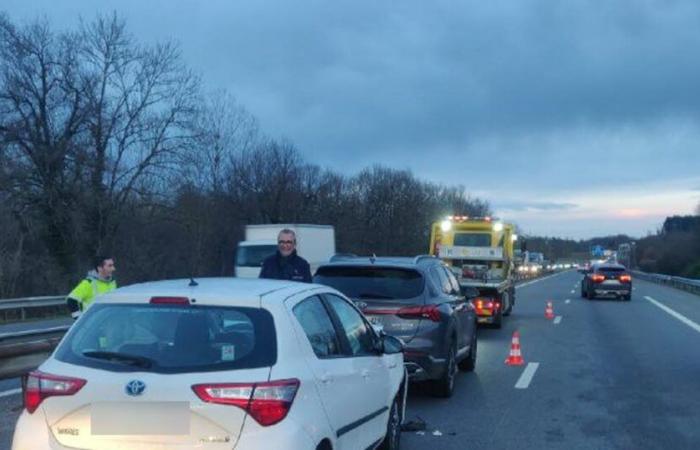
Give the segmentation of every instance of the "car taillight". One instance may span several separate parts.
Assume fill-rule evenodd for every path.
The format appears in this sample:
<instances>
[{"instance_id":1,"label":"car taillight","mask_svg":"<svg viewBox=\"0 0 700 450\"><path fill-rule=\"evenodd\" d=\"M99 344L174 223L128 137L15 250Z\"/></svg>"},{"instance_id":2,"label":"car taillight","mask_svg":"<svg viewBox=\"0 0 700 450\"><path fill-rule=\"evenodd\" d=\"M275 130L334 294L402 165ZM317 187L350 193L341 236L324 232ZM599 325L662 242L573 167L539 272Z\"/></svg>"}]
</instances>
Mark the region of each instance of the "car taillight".
<instances>
[{"instance_id":1,"label":"car taillight","mask_svg":"<svg viewBox=\"0 0 700 450\"><path fill-rule=\"evenodd\" d=\"M22 382L24 405L27 410L30 414L36 410L44 399L54 396L67 396L74 395L86 384L86 380L77 378L60 376L45 373L38 371L33 371L23 377Z\"/></svg>"},{"instance_id":2,"label":"car taillight","mask_svg":"<svg viewBox=\"0 0 700 450\"><path fill-rule=\"evenodd\" d=\"M599 283L605 280L605 275L595 274L590 276L593 282Z\"/></svg>"},{"instance_id":3,"label":"car taillight","mask_svg":"<svg viewBox=\"0 0 700 450\"><path fill-rule=\"evenodd\" d=\"M628 283L626 282L631 282L631 276L626 274L625 275L621 275L619 278L620 281L623 282Z\"/></svg>"},{"instance_id":4,"label":"car taillight","mask_svg":"<svg viewBox=\"0 0 700 450\"><path fill-rule=\"evenodd\" d=\"M276 424L285 418L291 407L299 387L300 383L298 379L288 379L268 382L252 383L234 383L200 384L191 386L194 392L203 402L236 406L244 410L262 426L268 426Z\"/></svg>"},{"instance_id":5,"label":"car taillight","mask_svg":"<svg viewBox=\"0 0 700 450\"><path fill-rule=\"evenodd\" d=\"M396 314L399 317L407 319L425 318L438 323L441 319L441 314L437 305L428 305L426 306L415 306L405 307L398 310Z\"/></svg>"}]
</instances>

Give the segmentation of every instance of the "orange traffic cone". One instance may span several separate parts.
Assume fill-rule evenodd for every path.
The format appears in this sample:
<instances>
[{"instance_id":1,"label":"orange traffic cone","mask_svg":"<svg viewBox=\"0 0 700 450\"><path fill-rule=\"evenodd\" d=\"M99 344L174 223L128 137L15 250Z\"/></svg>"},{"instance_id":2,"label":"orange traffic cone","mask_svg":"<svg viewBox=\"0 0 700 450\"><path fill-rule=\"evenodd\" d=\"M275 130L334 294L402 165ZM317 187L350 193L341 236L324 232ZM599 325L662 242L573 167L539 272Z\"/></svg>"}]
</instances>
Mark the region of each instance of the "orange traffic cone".
<instances>
[{"instance_id":1,"label":"orange traffic cone","mask_svg":"<svg viewBox=\"0 0 700 450\"><path fill-rule=\"evenodd\" d=\"M509 357L505 360L505 364L510 365L522 365L525 363L522 357L521 353L519 335L519 331L514 331L512 338L511 347Z\"/></svg>"},{"instance_id":2,"label":"orange traffic cone","mask_svg":"<svg viewBox=\"0 0 700 450\"><path fill-rule=\"evenodd\" d=\"M553 306L551 301L548 301L546 305L545 312L545 318L550 320L554 318L555 317L554 314Z\"/></svg>"}]
</instances>

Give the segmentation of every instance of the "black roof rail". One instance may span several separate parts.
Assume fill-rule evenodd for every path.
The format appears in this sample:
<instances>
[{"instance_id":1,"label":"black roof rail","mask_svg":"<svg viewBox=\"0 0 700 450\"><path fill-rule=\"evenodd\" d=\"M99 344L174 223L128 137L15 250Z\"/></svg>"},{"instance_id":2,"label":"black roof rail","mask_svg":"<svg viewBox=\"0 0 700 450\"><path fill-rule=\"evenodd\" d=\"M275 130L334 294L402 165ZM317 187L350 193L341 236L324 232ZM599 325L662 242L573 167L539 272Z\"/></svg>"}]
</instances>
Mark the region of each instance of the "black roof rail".
<instances>
[{"instance_id":1,"label":"black roof rail","mask_svg":"<svg viewBox=\"0 0 700 450\"><path fill-rule=\"evenodd\" d=\"M414 261L413 259L414 264L418 264L421 260L426 259L434 259L436 258L432 255L426 254L421 254L423 255L418 255L414 257Z\"/></svg>"},{"instance_id":2,"label":"black roof rail","mask_svg":"<svg viewBox=\"0 0 700 450\"><path fill-rule=\"evenodd\" d=\"M329 261L332 262L346 260L347 260L359 257L355 254L351 253L337 253L332 256L331 257Z\"/></svg>"}]
</instances>

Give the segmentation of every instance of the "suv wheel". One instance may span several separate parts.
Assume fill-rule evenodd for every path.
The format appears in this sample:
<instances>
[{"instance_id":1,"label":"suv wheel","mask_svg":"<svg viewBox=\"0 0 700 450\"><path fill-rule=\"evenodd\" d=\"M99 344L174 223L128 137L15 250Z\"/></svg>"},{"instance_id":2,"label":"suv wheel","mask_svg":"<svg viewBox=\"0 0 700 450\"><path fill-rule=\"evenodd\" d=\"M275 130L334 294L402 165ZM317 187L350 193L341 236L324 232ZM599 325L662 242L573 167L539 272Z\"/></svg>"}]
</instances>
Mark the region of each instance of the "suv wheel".
<instances>
[{"instance_id":1,"label":"suv wheel","mask_svg":"<svg viewBox=\"0 0 700 450\"><path fill-rule=\"evenodd\" d=\"M400 448L401 428L401 417L398 396L394 400L392 404L387 425L387 428L385 436L382 442L378 448L381 450L397 450Z\"/></svg>"},{"instance_id":2,"label":"suv wheel","mask_svg":"<svg viewBox=\"0 0 700 450\"><path fill-rule=\"evenodd\" d=\"M584 289L583 285L582 283L581 292L581 297L583 298L587 298L587 294L585 290Z\"/></svg>"},{"instance_id":3,"label":"suv wheel","mask_svg":"<svg viewBox=\"0 0 700 450\"><path fill-rule=\"evenodd\" d=\"M477 341L476 332L474 332L471 343L470 352L466 358L459 362L458 366L461 371L469 372L474 370L476 365L477 353Z\"/></svg>"},{"instance_id":4,"label":"suv wheel","mask_svg":"<svg viewBox=\"0 0 700 450\"><path fill-rule=\"evenodd\" d=\"M631 294L628 294L623 296L623 300L628 301L632 300L631 299Z\"/></svg>"},{"instance_id":5,"label":"suv wheel","mask_svg":"<svg viewBox=\"0 0 700 450\"><path fill-rule=\"evenodd\" d=\"M446 363L446 369L444 375L439 379L432 382L432 390L434 395L445 398L451 397L454 391L455 376L457 372L456 351L456 344L453 338L449 348Z\"/></svg>"}]
</instances>

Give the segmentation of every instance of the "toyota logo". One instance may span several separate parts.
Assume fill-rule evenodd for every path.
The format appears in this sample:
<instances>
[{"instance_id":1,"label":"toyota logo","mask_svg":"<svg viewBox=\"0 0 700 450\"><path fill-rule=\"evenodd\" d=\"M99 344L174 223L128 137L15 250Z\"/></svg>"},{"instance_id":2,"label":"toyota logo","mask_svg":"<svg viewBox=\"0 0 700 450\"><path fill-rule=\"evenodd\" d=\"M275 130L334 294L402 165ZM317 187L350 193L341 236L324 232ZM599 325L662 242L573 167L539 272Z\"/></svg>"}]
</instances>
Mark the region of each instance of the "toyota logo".
<instances>
[{"instance_id":1,"label":"toyota logo","mask_svg":"<svg viewBox=\"0 0 700 450\"><path fill-rule=\"evenodd\" d=\"M128 382L125 387L125 391L128 395L133 396L137 396L141 395L144 391L146 387L145 383L139 380L133 380Z\"/></svg>"}]
</instances>

